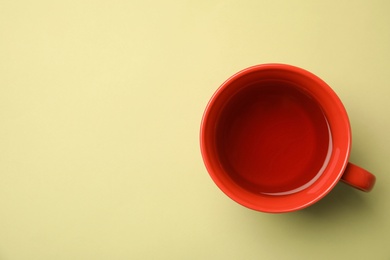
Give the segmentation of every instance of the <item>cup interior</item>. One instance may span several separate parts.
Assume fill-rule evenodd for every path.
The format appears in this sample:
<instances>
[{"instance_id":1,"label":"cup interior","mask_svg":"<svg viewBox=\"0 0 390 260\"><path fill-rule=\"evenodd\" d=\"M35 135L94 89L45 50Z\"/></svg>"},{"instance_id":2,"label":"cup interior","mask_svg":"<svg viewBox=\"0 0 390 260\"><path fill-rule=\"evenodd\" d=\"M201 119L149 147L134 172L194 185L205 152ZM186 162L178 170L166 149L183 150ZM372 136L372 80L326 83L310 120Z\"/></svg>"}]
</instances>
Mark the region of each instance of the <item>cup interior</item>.
<instances>
[{"instance_id":1,"label":"cup interior","mask_svg":"<svg viewBox=\"0 0 390 260\"><path fill-rule=\"evenodd\" d=\"M306 92L290 82L275 80L261 80L242 88L227 101L217 120L216 135L218 158L226 172L237 184L254 193L273 195L282 195L295 193L311 185L322 173L326 167L332 150L331 134L327 120L319 103Z\"/></svg>"},{"instance_id":2,"label":"cup interior","mask_svg":"<svg viewBox=\"0 0 390 260\"><path fill-rule=\"evenodd\" d=\"M326 83L308 71L288 65L280 64L266 64L251 67L236 74L229 79L218 89L209 102L203 117L201 131L201 148L204 161L209 174L221 190L234 200L245 206L256 210L270 212L286 212L296 210L312 204L327 194L339 180L348 160L350 145L350 127L346 112L339 98Z\"/></svg>"}]
</instances>

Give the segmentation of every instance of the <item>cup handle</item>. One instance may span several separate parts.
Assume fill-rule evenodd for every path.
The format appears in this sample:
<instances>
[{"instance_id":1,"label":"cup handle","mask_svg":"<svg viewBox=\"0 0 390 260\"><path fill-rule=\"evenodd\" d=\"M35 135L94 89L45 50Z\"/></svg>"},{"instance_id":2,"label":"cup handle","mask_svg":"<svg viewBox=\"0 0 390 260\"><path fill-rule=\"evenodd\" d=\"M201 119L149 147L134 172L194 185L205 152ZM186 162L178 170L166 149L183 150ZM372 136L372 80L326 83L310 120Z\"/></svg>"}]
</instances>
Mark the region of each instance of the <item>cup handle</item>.
<instances>
[{"instance_id":1,"label":"cup handle","mask_svg":"<svg viewBox=\"0 0 390 260\"><path fill-rule=\"evenodd\" d=\"M341 181L353 187L363 191L368 192L373 188L376 180L376 178L374 175L360 167L355 165L349 162L341 178Z\"/></svg>"}]
</instances>

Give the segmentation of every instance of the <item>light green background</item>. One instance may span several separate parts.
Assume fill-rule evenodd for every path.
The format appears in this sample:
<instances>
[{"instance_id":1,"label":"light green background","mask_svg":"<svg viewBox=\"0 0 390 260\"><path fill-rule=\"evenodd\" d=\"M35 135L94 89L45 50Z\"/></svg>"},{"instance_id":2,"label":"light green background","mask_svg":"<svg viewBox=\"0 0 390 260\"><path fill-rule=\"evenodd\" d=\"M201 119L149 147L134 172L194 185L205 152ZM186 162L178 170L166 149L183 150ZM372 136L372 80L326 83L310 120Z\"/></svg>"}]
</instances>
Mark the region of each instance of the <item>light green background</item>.
<instances>
[{"instance_id":1,"label":"light green background","mask_svg":"<svg viewBox=\"0 0 390 260\"><path fill-rule=\"evenodd\" d=\"M39 1L0 0L0 260L140 259L390 259L390 101L390 1L283 1L279 0L259 1L85 1ZM201 159L198 138L202 113L211 95L226 78L245 67L265 62L282 62L302 67L320 76L338 93L348 111L353 131L353 145L351 161L375 173L377 177L377 185L371 193L362 193L340 183L326 198L310 208L294 213L274 215L251 211L231 201L211 181Z\"/></svg>"}]
</instances>

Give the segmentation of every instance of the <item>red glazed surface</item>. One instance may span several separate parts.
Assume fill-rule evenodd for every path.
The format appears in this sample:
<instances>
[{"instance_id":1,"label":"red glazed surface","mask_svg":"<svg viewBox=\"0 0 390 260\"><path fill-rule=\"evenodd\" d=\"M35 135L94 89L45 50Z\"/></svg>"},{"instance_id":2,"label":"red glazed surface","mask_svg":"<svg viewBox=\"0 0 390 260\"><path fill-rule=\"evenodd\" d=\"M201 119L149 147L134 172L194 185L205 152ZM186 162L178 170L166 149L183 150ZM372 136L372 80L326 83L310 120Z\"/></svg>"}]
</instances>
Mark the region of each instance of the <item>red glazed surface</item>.
<instances>
[{"instance_id":1,"label":"red glazed surface","mask_svg":"<svg viewBox=\"0 0 390 260\"><path fill-rule=\"evenodd\" d=\"M207 106L202 120L200 137L203 160L212 179L224 193L237 202L251 209L272 213L294 211L311 205L326 195L340 179L348 163L351 143L351 132L347 114L340 100L331 88L323 81L308 71L288 65L280 64L265 64L248 68L236 74L223 83L213 96ZM350 178L358 187L360 182ZM363 177L356 177L361 181Z\"/></svg>"}]
</instances>

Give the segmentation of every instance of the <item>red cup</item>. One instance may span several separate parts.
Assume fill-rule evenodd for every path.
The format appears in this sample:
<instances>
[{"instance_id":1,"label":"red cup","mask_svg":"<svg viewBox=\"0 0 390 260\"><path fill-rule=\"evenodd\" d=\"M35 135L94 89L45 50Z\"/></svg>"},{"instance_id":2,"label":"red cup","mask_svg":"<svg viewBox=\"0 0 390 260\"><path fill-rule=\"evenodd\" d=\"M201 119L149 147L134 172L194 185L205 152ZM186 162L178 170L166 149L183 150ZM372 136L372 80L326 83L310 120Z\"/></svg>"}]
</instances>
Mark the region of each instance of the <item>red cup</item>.
<instances>
[{"instance_id":1,"label":"red cup","mask_svg":"<svg viewBox=\"0 0 390 260\"><path fill-rule=\"evenodd\" d=\"M345 108L333 90L322 80L308 71L290 65L280 64L264 64L247 68L234 75L222 84L214 94L206 107L201 124L200 143L202 156L206 167L212 179L224 193L239 204L258 211L274 213L291 212L310 206L325 196L340 180L360 190L369 191L373 188L376 176L348 161L351 147L351 133L349 120Z\"/></svg>"}]
</instances>

